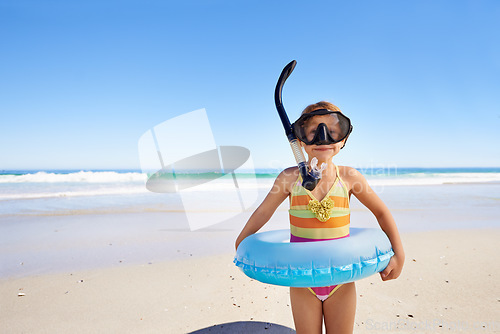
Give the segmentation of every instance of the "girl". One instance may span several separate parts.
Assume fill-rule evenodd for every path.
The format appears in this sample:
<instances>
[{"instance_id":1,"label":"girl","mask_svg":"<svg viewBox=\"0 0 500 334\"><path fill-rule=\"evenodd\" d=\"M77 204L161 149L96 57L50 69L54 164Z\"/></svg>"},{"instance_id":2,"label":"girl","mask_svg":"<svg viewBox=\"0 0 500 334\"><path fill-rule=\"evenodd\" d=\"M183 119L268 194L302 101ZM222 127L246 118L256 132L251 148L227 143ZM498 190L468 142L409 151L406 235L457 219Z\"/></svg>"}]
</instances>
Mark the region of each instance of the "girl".
<instances>
[{"instance_id":1,"label":"girl","mask_svg":"<svg viewBox=\"0 0 500 334\"><path fill-rule=\"evenodd\" d=\"M288 197L290 201L291 242L305 242L349 237L349 199L352 194L374 214L382 230L387 234L395 254L391 259L386 269L379 274L384 281L397 278L401 273L405 257L403 248L394 219L386 206L370 187L364 177L356 169L345 166L336 166L331 160L343 147L352 128L349 119L342 114L339 108L328 102L323 101L307 106L300 117L293 125L295 133L308 156L308 164L316 157L319 165L326 164L321 180L313 190L309 191L302 187L300 174L297 167L287 168L278 175L271 190L262 203L252 215L236 240L236 249L244 238L258 231L271 217L280 204ZM314 288L290 288L290 296L293 316L297 334L306 333L321 333L323 320L327 333L353 333L356 304L355 282L333 286Z\"/></svg>"}]
</instances>

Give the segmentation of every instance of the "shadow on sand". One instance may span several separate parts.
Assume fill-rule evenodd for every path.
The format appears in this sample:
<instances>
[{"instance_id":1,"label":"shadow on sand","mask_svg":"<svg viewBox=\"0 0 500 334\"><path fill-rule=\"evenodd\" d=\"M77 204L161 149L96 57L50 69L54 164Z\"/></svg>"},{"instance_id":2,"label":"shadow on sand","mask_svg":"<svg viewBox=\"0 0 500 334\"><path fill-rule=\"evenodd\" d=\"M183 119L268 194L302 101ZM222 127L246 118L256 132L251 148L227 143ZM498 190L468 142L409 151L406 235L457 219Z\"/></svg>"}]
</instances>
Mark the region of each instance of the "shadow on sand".
<instances>
[{"instance_id":1,"label":"shadow on sand","mask_svg":"<svg viewBox=\"0 0 500 334\"><path fill-rule=\"evenodd\" d=\"M241 321L239 322L235 322L216 325L209 327L201 329L188 333L189 334L199 334L214 333L231 334L266 333L281 334L288 333L297 333L293 329L280 325L272 323L261 322L245 321Z\"/></svg>"}]
</instances>

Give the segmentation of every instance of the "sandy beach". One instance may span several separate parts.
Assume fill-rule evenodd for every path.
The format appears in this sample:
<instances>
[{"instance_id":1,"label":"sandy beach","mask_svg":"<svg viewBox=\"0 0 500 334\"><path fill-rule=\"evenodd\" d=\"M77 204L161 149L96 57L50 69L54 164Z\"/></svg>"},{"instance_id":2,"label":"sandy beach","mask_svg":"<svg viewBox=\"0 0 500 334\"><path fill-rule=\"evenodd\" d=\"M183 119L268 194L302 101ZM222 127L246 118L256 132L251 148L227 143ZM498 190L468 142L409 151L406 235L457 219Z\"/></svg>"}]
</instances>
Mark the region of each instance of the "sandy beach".
<instances>
[{"instance_id":1,"label":"sandy beach","mask_svg":"<svg viewBox=\"0 0 500 334\"><path fill-rule=\"evenodd\" d=\"M291 333L294 329L289 300L289 288L268 285L249 279L233 265L234 241L251 213L250 209L224 222L200 230L190 231L182 211L162 204L151 194L133 196L109 198L110 207L92 207L89 201L99 202L99 197L81 198L64 197L51 200L27 200L18 204L27 207L21 214L0 214L0 333ZM378 274L357 283L358 302L354 333L431 333L438 332L489 333L500 332L499 314L500 296L498 245L500 234L498 197L500 184L496 183L381 187L375 189L391 210L400 229L406 253L406 262L402 275L396 281L382 282ZM353 198L351 202L351 227L377 227L377 222L371 213ZM262 230L288 229L288 203L283 203ZM41 208L30 214L33 203ZM259 201L266 195L260 192ZM122 204L140 203L134 206Z\"/></svg>"},{"instance_id":2,"label":"sandy beach","mask_svg":"<svg viewBox=\"0 0 500 334\"><path fill-rule=\"evenodd\" d=\"M110 268L65 272L6 279L0 281L1 308L0 319L2 333L258 333L283 333L294 332L287 288L268 285L247 278L232 263L233 253L139 265L123 265ZM497 241L500 237L500 229L409 232L402 234L407 254L405 267L400 279L383 283L377 275L357 283L358 302L355 329L355 333L406 332L477 332L492 333L500 331L498 316L500 297L498 250Z\"/></svg>"}]
</instances>

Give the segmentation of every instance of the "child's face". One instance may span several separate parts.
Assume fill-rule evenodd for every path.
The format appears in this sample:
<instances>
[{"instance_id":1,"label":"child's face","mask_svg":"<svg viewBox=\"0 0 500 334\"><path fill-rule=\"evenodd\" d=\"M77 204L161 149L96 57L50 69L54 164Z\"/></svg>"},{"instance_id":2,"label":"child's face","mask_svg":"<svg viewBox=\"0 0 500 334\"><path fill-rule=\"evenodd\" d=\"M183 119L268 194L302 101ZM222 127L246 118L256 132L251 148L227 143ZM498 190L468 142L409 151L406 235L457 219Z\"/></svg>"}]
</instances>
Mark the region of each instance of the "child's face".
<instances>
[{"instance_id":1,"label":"child's face","mask_svg":"<svg viewBox=\"0 0 500 334\"><path fill-rule=\"evenodd\" d=\"M306 120L303 126L304 132L308 141L312 141L320 124L322 123L326 125L330 134L335 140L339 140L341 137L341 128L338 120L330 115L317 115ZM345 140L342 141L334 144L322 145L316 145L314 144L308 145L303 142L300 143L304 148L310 160L315 156L319 162L326 162L331 161L334 156L338 154L343 145Z\"/></svg>"}]
</instances>

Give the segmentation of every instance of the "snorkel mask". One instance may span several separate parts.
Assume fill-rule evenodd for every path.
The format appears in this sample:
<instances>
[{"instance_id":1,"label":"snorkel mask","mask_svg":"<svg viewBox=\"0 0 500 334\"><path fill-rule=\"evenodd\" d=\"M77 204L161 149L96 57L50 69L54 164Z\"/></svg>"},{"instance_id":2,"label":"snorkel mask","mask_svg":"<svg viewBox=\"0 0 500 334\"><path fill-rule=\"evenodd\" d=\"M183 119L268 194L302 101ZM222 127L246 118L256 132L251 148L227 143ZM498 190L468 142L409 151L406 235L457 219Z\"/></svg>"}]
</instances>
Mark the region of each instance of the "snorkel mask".
<instances>
[{"instance_id":1,"label":"snorkel mask","mask_svg":"<svg viewBox=\"0 0 500 334\"><path fill-rule=\"evenodd\" d=\"M306 161L299 140L308 145L314 144L319 145L325 145L339 142L347 138L352 129L349 119L339 112L323 109L317 110L303 115L292 125L290 122L282 103L282 90L285 82L295 68L296 62L294 59L283 70L278 80L275 90L275 104L289 142L298 166L302 179L302 186L311 192L314 189L320 180L322 175L322 171L326 168L326 164L322 164L321 168L317 168L317 159L313 158L309 167Z\"/></svg>"},{"instance_id":2,"label":"snorkel mask","mask_svg":"<svg viewBox=\"0 0 500 334\"><path fill-rule=\"evenodd\" d=\"M350 119L338 111L333 111L326 109L319 109L302 115L297 121L292 124L292 128L295 135L298 139L307 145L328 145L340 142L347 138L352 130Z\"/></svg>"}]
</instances>

